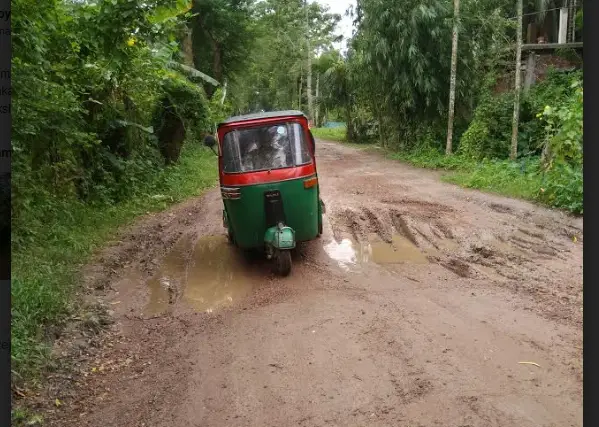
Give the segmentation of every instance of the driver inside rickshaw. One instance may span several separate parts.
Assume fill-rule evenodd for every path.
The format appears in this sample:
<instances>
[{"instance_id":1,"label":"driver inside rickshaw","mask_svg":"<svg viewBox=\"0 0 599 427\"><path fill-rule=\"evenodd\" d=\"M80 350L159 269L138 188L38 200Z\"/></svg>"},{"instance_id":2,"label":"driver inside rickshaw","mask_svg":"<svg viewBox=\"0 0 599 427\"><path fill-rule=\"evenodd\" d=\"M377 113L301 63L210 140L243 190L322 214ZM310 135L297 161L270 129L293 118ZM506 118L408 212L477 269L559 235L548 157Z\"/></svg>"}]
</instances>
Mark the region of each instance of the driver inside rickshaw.
<instances>
[{"instance_id":1,"label":"driver inside rickshaw","mask_svg":"<svg viewBox=\"0 0 599 427\"><path fill-rule=\"evenodd\" d=\"M259 129L258 132L252 133L252 137L248 142L248 148L245 156L243 156L243 171L274 169L291 166L288 161L288 157L286 152L289 148L289 141L286 126L278 126L272 126L265 129Z\"/></svg>"}]
</instances>

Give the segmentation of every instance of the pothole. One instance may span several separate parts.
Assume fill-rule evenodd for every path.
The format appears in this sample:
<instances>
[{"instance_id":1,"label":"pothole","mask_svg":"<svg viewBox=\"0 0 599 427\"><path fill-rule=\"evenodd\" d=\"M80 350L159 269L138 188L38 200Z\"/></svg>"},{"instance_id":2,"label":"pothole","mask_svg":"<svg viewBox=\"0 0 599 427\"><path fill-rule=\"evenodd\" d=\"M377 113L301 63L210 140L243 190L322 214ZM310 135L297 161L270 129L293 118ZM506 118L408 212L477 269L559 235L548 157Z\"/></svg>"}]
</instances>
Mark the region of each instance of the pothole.
<instances>
[{"instance_id":1,"label":"pothole","mask_svg":"<svg viewBox=\"0 0 599 427\"><path fill-rule=\"evenodd\" d=\"M385 242L376 234L373 233L368 235L367 241L358 241L351 237L342 238L340 241L332 240L324 246L324 250L330 258L337 262L340 267L348 271L354 266L372 263L383 265L390 264L408 263L425 264L429 263L426 253L422 251L407 238L399 234L393 234L390 242Z\"/></svg>"},{"instance_id":2,"label":"pothole","mask_svg":"<svg viewBox=\"0 0 599 427\"><path fill-rule=\"evenodd\" d=\"M219 308L230 305L248 295L264 278L262 270L253 265L243 252L229 244L225 236L209 236L200 239L194 246L182 243L174 247L172 251L165 257L158 271L148 283L150 298L145 310L149 314L158 314L166 311L174 305L180 302L198 311L205 312L212 312Z\"/></svg>"}]
</instances>

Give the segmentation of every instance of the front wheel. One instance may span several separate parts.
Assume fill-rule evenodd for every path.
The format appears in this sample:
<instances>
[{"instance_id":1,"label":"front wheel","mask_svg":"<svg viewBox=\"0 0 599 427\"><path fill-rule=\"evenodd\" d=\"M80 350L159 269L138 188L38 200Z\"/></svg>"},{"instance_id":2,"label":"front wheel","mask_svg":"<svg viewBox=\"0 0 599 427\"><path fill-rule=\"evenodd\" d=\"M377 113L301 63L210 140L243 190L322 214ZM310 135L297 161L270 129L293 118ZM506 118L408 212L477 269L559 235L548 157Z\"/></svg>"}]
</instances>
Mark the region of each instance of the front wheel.
<instances>
[{"instance_id":1,"label":"front wheel","mask_svg":"<svg viewBox=\"0 0 599 427\"><path fill-rule=\"evenodd\" d=\"M292 263L291 258L291 254L289 250L280 250L275 253L274 261L275 265L274 265L276 273L282 276L287 276L290 274Z\"/></svg>"}]
</instances>

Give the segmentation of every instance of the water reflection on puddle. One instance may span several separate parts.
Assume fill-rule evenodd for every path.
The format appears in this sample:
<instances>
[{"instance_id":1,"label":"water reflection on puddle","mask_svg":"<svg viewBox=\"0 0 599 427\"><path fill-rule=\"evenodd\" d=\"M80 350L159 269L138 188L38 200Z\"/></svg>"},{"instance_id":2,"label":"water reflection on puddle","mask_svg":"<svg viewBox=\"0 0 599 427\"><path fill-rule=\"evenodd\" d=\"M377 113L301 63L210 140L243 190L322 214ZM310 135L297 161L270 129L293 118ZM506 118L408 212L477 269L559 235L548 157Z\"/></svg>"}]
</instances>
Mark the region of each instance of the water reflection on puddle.
<instances>
[{"instance_id":1,"label":"water reflection on puddle","mask_svg":"<svg viewBox=\"0 0 599 427\"><path fill-rule=\"evenodd\" d=\"M229 244L225 236L209 236L199 240L194 247L189 240L181 240L164 259L160 269L148 283L150 291L150 299L145 311L151 314L155 314L163 312L176 301L181 301L198 311L211 312L220 307L229 305L247 295L263 276L260 270L252 266L242 253Z\"/></svg>"},{"instance_id":2,"label":"water reflection on puddle","mask_svg":"<svg viewBox=\"0 0 599 427\"><path fill-rule=\"evenodd\" d=\"M329 257L338 262L339 266L347 271L353 266L372 262L378 264L394 264L408 262L413 263L424 264L429 263L426 255L407 239L400 235L394 235L391 242L384 242L376 235L370 235L367 242L358 242L350 238L345 238L338 242L334 240L325 245L324 248Z\"/></svg>"}]
</instances>

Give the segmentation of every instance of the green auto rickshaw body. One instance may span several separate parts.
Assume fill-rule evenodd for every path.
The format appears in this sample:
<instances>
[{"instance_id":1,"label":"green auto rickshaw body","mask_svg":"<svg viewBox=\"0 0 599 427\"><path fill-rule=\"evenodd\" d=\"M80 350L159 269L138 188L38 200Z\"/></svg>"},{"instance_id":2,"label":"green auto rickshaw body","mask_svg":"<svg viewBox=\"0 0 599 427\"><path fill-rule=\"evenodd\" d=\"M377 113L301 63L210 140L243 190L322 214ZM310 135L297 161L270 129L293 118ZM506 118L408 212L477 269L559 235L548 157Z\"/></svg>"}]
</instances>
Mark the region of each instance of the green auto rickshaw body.
<instances>
[{"instance_id":1,"label":"green auto rickshaw body","mask_svg":"<svg viewBox=\"0 0 599 427\"><path fill-rule=\"evenodd\" d=\"M267 256L275 251L286 251L294 248L297 242L313 240L322 233L322 218L324 207L321 201L316 166L314 139L309 129L307 119L301 111L282 111L233 117L218 125L219 176L224 207L223 222L233 243L241 249L266 249ZM269 144L278 147L276 152L280 162L260 166L255 162L244 166L244 161L251 157L252 145L257 146L256 153ZM270 159L269 154L273 149L267 147L265 153L255 158ZM271 139L284 142L272 143Z\"/></svg>"},{"instance_id":2,"label":"green auto rickshaw body","mask_svg":"<svg viewBox=\"0 0 599 427\"><path fill-rule=\"evenodd\" d=\"M320 212L318 186L316 185L310 188L304 188L304 178L292 180L236 187L240 198L228 199L228 192L223 190L224 214L226 218L227 226L230 235L234 236L235 244L241 248L246 249L258 248L264 245L266 230L277 225L268 224L263 200L264 193L278 191L281 196L284 215L284 224L292 228L295 232L295 241L301 242L311 240L317 237L319 233Z\"/></svg>"}]
</instances>

